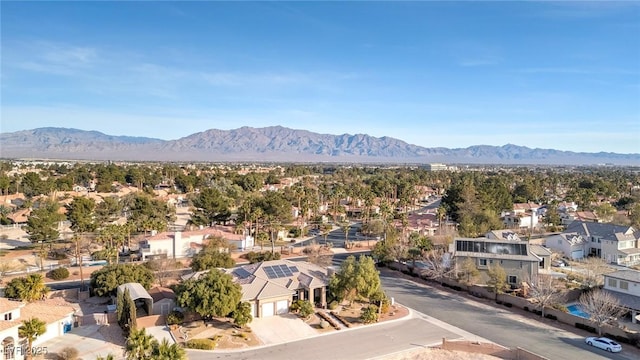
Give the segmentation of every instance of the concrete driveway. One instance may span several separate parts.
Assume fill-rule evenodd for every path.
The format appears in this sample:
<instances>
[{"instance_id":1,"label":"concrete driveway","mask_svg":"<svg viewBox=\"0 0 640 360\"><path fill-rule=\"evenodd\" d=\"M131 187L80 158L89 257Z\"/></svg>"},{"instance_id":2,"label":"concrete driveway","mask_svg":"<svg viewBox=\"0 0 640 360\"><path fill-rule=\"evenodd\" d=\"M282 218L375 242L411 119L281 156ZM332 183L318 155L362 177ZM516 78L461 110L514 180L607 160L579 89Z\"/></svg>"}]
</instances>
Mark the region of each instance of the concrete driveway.
<instances>
[{"instance_id":1,"label":"concrete driveway","mask_svg":"<svg viewBox=\"0 0 640 360\"><path fill-rule=\"evenodd\" d=\"M279 344L317 336L319 333L308 325L296 315L292 314L284 314L282 315L254 319L249 325L255 335L261 340L263 345L268 345Z\"/></svg>"},{"instance_id":2,"label":"concrete driveway","mask_svg":"<svg viewBox=\"0 0 640 360\"><path fill-rule=\"evenodd\" d=\"M123 347L113 343L118 338L122 341L121 328L116 324L107 326L95 325L84 326L72 329L72 331L41 344L40 346L45 347L47 354L44 358L54 358L49 355L58 353L63 349L67 347L77 348L79 354L79 358L86 359L94 359L98 356L106 356L110 354L114 355L115 359L123 359Z\"/></svg>"},{"instance_id":3,"label":"concrete driveway","mask_svg":"<svg viewBox=\"0 0 640 360\"><path fill-rule=\"evenodd\" d=\"M164 325L162 326L157 326L147 327L145 328L147 333L153 336L160 343L161 343L163 339L167 339L170 345L175 343L175 341L171 335L168 326Z\"/></svg>"}]
</instances>

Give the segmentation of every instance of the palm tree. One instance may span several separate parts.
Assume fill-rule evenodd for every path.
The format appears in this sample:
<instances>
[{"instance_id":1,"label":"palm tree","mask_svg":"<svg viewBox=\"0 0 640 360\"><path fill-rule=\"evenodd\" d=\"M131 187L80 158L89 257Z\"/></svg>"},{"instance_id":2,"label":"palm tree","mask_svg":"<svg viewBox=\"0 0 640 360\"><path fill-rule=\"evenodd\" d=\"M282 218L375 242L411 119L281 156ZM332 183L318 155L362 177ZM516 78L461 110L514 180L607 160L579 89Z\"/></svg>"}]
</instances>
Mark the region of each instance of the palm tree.
<instances>
[{"instance_id":1,"label":"palm tree","mask_svg":"<svg viewBox=\"0 0 640 360\"><path fill-rule=\"evenodd\" d=\"M32 353L33 341L39 336L43 335L46 331L46 323L41 320L37 318L31 318L31 319L23 321L21 326L18 329L18 333L19 337L27 340L27 346L28 346L26 350L25 359L31 359Z\"/></svg>"},{"instance_id":2,"label":"palm tree","mask_svg":"<svg viewBox=\"0 0 640 360\"><path fill-rule=\"evenodd\" d=\"M44 278L39 274L31 274L25 278L24 283L25 294L23 300L26 300L28 302L32 302L38 300L42 300L51 289L44 284Z\"/></svg>"},{"instance_id":3,"label":"palm tree","mask_svg":"<svg viewBox=\"0 0 640 360\"><path fill-rule=\"evenodd\" d=\"M159 345L156 341L156 346L154 347L152 359L163 360L167 359L176 360L187 360L186 354L184 349L177 344L169 344L168 340L165 337Z\"/></svg>"},{"instance_id":4,"label":"palm tree","mask_svg":"<svg viewBox=\"0 0 640 360\"><path fill-rule=\"evenodd\" d=\"M132 329L127 340L126 345L126 356L127 360L144 360L150 358L152 354L154 347L154 339L152 335L146 334L145 328L138 330Z\"/></svg>"}]
</instances>

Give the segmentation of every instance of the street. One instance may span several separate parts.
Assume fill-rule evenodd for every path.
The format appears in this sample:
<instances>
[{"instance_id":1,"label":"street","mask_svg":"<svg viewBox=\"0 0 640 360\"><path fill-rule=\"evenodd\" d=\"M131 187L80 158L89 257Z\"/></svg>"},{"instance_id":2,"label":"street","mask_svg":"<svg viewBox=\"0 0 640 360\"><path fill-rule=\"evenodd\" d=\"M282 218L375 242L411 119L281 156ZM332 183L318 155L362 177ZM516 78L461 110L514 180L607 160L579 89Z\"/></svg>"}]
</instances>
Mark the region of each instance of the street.
<instances>
[{"instance_id":1,"label":"street","mask_svg":"<svg viewBox=\"0 0 640 360\"><path fill-rule=\"evenodd\" d=\"M381 269L381 278L385 291L389 297L393 297L397 302L459 328L481 336L491 341L510 348L521 347L553 360L594 359L640 359L640 352L629 345L623 345L623 353L613 354L588 346L584 340L586 335L580 335L550 326L514 313L509 310L447 292L429 286L418 284L406 279L396 277L391 270Z\"/></svg>"},{"instance_id":2,"label":"street","mask_svg":"<svg viewBox=\"0 0 640 360\"><path fill-rule=\"evenodd\" d=\"M315 360L328 359L369 359L409 349L423 348L441 343L443 337L450 339L460 339L460 335L419 318L386 323L382 323L361 328L343 330L312 338L289 343L240 352L228 352L188 350L187 352L189 359L257 359L266 360L299 359Z\"/></svg>"}]
</instances>

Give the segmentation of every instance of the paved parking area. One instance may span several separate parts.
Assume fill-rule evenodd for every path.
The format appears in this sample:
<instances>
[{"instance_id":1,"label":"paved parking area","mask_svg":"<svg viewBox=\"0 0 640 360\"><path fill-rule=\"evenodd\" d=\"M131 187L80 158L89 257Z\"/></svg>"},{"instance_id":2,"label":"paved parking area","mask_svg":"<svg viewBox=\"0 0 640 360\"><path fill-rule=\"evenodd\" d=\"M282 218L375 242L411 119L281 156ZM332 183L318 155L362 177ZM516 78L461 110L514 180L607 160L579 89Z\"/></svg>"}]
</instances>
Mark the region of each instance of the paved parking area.
<instances>
[{"instance_id":1,"label":"paved parking area","mask_svg":"<svg viewBox=\"0 0 640 360\"><path fill-rule=\"evenodd\" d=\"M263 318L256 318L249 324L254 334L261 340L263 345L268 345L279 344L317 336L318 332L305 323L297 316L293 314L286 314L284 315L274 316Z\"/></svg>"}]
</instances>

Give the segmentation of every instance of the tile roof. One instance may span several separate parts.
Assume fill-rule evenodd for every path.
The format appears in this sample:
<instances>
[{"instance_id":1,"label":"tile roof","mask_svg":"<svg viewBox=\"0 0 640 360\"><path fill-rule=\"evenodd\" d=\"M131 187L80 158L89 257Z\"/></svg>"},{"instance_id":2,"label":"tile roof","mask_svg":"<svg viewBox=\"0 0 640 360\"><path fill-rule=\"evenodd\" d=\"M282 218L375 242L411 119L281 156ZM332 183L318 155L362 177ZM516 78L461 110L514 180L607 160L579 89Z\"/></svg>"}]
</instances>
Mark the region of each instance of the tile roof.
<instances>
[{"instance_id":1,"label":"tile roof","mask_svg":"<svg viewBox=\"0 0 640 360\"><path fill-rule=\"evenodd\" d=\"M0 313L3 313L8 312L15 309L20 308L25 306L25 303L21 302L22 301L8 300L10 299L0 297Z\"/></svg>"},{"instance_id":2,"label":"tile roof","mask_svg":"<svg viewBox=\"0 0 640 360\"><path fill-rule=\"evenodd\" d=\"M37 318L48 324L58 321L76 312L75 308L65 301L60 299L49 299L42 301L38 301L26 304L20 309L20 318L9 321L0 321L0 331L9 329L21 325L23 320L27 320L33 318Z\"/></svg>"}]
</instances>

